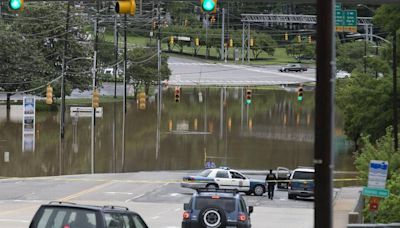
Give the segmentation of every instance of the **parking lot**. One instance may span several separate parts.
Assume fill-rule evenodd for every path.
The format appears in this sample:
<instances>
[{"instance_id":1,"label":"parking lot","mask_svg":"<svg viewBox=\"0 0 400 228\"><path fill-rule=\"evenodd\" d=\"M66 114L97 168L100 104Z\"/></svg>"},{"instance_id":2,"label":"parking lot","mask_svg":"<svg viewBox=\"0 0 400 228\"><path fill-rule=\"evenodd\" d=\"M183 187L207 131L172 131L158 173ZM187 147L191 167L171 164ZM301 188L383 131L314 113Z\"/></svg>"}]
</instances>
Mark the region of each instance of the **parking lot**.
<instances>
[{"instance_id":1,"label":"parking lot","mask_svg":"<svg viewBox=\"0 0 400 228\"><path fill-rule=\"evenodd\" d=\"M180 179L192 171L170 171L166 172L145 172L117 174L76 175L72 176L4 179L0 181L0 227L28 227L30 221L39 205L52 201L68 201L87 204L100 205L121 205L126 206L142 215L149 227L180 227L183 210L183 204L188 202L194 190L182 188L180 186ZM254 212L251 216L253 227L280 227L284 226L291 227L313 227L313 200L288 200L286 190L276 190L274 200L269 200L265 193L263 196L244 196L248 205L254 206ZM264 176L252 176L263 180Z\"/></svg>"}]
</instances>

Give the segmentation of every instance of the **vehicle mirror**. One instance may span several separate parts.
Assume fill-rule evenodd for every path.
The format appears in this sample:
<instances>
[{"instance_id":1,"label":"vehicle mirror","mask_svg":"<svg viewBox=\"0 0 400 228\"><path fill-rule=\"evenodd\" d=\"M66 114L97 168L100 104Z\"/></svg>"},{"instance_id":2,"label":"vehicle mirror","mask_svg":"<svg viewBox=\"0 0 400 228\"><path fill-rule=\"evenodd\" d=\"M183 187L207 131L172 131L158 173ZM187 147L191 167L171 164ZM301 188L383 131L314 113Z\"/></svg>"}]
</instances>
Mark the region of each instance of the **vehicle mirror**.
<instances>
[{"instance_id":1,"label":"vehicle mirror","mask_svg":"<svg viewBox=\"0 0 400 228\"><path fill-rule=\"evenodd\" d=\"M184 203L184 209L185 211L189 209L189 203Z\"/></svg>"},{"instance_id":2,"label":"vehicle mirror","mask_svg":"<svg viewBox=\"0 0 400 228\"><path fill-rule=\"evenodd\" d=\"M248 208L249 214L253 213L254 208L252 207L254 206L249 206Z\"/></svg>"}]
</instances>

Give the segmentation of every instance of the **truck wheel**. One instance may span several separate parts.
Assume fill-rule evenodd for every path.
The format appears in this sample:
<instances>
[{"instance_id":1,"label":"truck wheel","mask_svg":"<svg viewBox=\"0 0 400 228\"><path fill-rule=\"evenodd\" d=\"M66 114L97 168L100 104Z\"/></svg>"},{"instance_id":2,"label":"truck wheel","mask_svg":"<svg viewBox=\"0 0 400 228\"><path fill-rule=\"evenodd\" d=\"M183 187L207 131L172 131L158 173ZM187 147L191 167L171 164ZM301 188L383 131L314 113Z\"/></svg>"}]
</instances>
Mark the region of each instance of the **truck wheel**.
<instances>
[{"instance_id":1,"label":"truck wheel","mask_svg":"<svg viewBox=\"0 0 400 228\"><path fill-rule=\"evenodd\" d=\"M263 195L265 191L265 187L261 185L256 185L258 186L255 186L253 192L255 193L253 194L257 196L261 196Z\"/></svg>"}]
</instances>

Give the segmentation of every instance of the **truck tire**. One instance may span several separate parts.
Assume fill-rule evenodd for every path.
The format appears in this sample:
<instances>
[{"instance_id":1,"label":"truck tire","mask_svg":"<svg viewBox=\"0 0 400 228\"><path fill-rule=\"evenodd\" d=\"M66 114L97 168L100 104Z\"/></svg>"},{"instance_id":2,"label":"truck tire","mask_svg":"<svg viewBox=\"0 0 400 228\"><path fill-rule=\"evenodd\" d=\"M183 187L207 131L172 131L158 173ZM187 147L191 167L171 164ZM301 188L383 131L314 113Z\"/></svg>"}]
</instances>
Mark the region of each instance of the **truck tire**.
<instances>
[{"instance_id":1,"label":"truck tire","mask_svg":"<svg viewBox=\"0 0 400 228\"><path fill-rule=\"evenodd\" d=\"M254 195L258 196L262 196L265 192L265 187L262 185L256 185L253 190Z\"/></svg>"},{"instance_id":2,"label":"truck tire","mask_svg":"<svg viewBox=\"0 0 400 228\"><path fill-rule=\"evenodd\" d=\"M214 206L209 206L211 207L206 207L201 210L199 214L199 220L202 228L224 228L226 227L227 219L224 210L218 207Z\"/></svg>"}]
</instances>

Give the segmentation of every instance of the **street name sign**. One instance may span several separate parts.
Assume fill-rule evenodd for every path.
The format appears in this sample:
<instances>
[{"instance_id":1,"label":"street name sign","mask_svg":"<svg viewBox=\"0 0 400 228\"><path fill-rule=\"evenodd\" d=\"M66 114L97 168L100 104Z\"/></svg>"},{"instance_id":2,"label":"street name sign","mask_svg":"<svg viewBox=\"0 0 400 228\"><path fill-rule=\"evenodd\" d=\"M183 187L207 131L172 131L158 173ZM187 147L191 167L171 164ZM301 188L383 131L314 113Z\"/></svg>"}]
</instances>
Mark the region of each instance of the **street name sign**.
<instances>
[{"instance_id":1,"label":"street name sign","mask_svg":"<svg viewBox=\"0 0 400 228\"><path fill-rule=\"evenodd\" d=\"M388 161L372 160L370 162L369 168L368 183L368 187L372 188L385 189L387 176L388 170Z\"/></svg>"},{"instance_id":2,"label":"street name sign","mask_svg":"<svg viewBox=\"0 0 400 228\"><path fill-rule=\"evenodd\" d=\"M385 189L372 188L368 187L364 187L362 193L362 195L367 196L374 197L378 197L385 198L389 196L389 190Z\"/></svg>"},{"instance_id":3,"label":"street name sign","mask_svg":"<svg viewBox=\"0 0 400 228\"><path fill-rule=\"evenodd\" d=\"M73 117L92 117L93 113L93 108L91 107L70 107L70 116ZM96 117L102 117L103 115L103 107L100 107L96 108Z\"/></svg>"}]
</instances>

